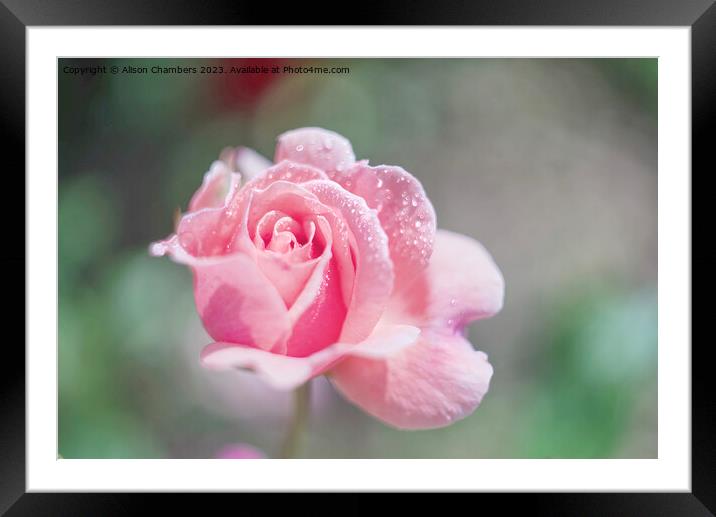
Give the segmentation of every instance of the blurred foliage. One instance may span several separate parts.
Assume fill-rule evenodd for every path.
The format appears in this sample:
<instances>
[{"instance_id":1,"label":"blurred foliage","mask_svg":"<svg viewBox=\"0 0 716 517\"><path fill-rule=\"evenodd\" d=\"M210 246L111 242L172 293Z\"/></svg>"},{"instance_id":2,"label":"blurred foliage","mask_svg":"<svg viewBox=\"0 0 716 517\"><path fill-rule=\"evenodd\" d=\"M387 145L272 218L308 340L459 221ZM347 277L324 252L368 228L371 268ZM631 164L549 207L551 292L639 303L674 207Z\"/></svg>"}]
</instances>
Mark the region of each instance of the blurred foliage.
<instances>
[{"instance_id":1,"label":"blurred foliage","mask_svg":"<svg viewBox=\"0 0 716 517\"><path fill-rule=\"evenodd\" d=\"M541 354L536 360L542 380L535 391L522 429L525 434L523 441L524 455L528 457L552 457L597 458L610 456L617 447L625 432L631 425L634 398L645 392L652 393L655 388L653 375L656 365L657 339L657 317L656 292L621 295L598 291L567 301L559 307L540 348Z\"/></svg>"},{"instance_id":2,"label":"blurred foliage","mask_svg":"<svg viewBox=\"0 0 716 517\"><path fill-rule=\"evenodd\" d=\"M604 59L599 61L601 68L614 85L624 91L638 103L642 105L647 113L656 118L658 110L658 59Z\"/></svg>"},{"instance_id":3,"label":"blurred foliage","mask_svg":"<svg viewBox=\"0 0 716 517\"><path fill-rule=\"evenodd\" d=\"M655 257L648 246L626 246L603 237L613 233L603 212L605 200L598 198L591 229L571 213L558 214L560 223L531 231L537 218L525 208L535 192L525 190L521 168L531 173L540 158L547 172L541 189L558 197L548 210L559 210L569 172L601 155L612 161L626 153L628 160L613 166L618 176L590 173L589 179L609 193L625 190L626 205L609 205L618 222L631 220L643 201L631 194L651 190L656 178L622 166L639 160L642 147L655 156L654 126L657 104L657 60L336 60L331 66L350 66L350 75L283 75L276 78L154 74L75 76L59 73L59 451L65 458L114 458L211 457L226 443L249 442L273 454L281 435L285 398L248 382L202 371L196 354L208 340L194 311L190 272L172 262L148 257L147 244L171 232L173 210L185 207L205 170L225 145L247 145L271 157L276 136L289 128L316 125L348 135L360 157L369 156L373 163L398 163L417 171L436 206L440 226L486 234L508 281L507 304L501 317L475 325L469 337L489 354L496 373L483 404L471 417L445 429L407 433L390 429L343 401L322 383L304 452L307 457L656 457L656 373L657 339ZM543 245L550 255L538 255L539 241L562 242L569 231L593 235L597 245L577 261L564 246ZM613 121L603 116L607 104L650 144L618 135L619 149L608 138ZM198 65L190 60L124 60L71 60L67 63L148 66ZM570 185L570 203L580 204L594 185ZM525 135L547 135L538 143L554 149L529 148ZM523 234L506 216L522 213ZM479 176L476 191L466 190L464 178ZM633 227L639 235L655 233L654 225ZM485 206L488 219L463 212ZM609 149L585 147L590 138ZM574 149L571 163L564 155Z\"/></svg>"}]
</instances>

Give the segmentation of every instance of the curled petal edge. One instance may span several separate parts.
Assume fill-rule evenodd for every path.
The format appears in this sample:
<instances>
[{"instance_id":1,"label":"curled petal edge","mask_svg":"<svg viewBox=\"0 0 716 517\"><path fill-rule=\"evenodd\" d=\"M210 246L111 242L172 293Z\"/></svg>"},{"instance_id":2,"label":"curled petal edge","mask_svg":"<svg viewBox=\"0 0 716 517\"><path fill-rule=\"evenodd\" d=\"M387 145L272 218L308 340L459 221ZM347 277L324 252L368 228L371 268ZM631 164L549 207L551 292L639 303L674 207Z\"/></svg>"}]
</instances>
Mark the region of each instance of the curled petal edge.
<instances>
[{"instance_id":1,"label":"curled petal edge","mask_svg":"<svg viewBox=\"0 0 716 517\"><path fill-rule=\"evenodd\" d=\"M237 190L241 183L242 178L240 173L231 171L225 162L218 160L213 162L209 170L205 173L201 185L191 198L189 205L189 212L194 212L206 208L218 208L225 205L231 195Z\"/></svg>"},{"instance_id":2,"label":"curled petal edge","mask_svg":"<svg viewBox=\"0 0 716 517\"><path fill-rule=\"evenodd\" d=\"M417 343L420 331L417 327L406 325L387 325L378 328L365 340L359 344L336 343L308 357L292 357L273 353L232 343L216 342L205 347L201 354L201 362L204 367L214 370L249 369L253 371L272 387L281 390L290 390L299 386L311 378L321 374L345 357L357 357L369 359L387 358Z\"/></svg>"},{"instance_id":3,"label":"curled petal edge","mask_svg":"<svg viewBox=\"0 0 716 517\"><path fill-rule=\"evenodd\" d=\"M493 369L484 353L473 349L472 345L460 336L442 335L428 331L422 334L417 344L387 358L371 359L352 357L336 365L330 372L331 382L346 399L377 419L392 427L405 430L427 429L444 427L468 416L479 406L489 387Z\"/></svg>"},{"instance_id":4,"label":"curled petal edge","mask_svg":"<svg viewBox=\"0 0 716 517\"><path fill-rule=\"evenodd\" d=\"M225 148L220 155L220 159L228 165L231 170L240 172L247 180L251 180L273 165L271 161L252 149L240 146L235 148L229 147Z\"/></svg>"}]
</instances>

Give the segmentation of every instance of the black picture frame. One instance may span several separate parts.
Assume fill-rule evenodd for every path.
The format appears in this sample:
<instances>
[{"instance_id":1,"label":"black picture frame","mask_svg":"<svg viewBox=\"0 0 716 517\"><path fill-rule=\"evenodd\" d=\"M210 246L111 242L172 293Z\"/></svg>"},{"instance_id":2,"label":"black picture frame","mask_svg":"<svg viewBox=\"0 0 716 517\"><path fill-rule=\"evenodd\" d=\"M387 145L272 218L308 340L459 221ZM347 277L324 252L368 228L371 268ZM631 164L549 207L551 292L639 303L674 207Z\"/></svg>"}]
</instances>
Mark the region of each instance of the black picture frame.
<instances>
[{"instance_id":1,"label":"black picture frame","mask_svg":"<svg viewBox=\"0 0 716 517\"><path fill-rule=\"evenodd\" d=\"M716 118L716 9L713 0L655 1L619 0L561 0L535 1L503 0L499 2L383 2L371 15L361 6L348 21L351 25L452 25L691 26L692 53L692 184L697 167L705 177L713 140L708 128ZM12 179L18 187L6 190L5 202L16 201L20 206L6 214L25 214L25 196L30 196L20 171L25 171L25 30L27 26L60 25L202 25L295 24L300 17L302 4L280 7L240 1L203 3L186 0L145 1L73 0L0 0L0 68L2 72L0 140L5 146L3 185ZM711 363L706 359L711 343L692 345L692 493L576 494L478 495L495 499L504 512L528 507L531 513L560 515L716 515L716 410L711 383ZM8 339L3 345L0 409L0 512L9 515L130 515L147 508L138 494L25 494L25 354L17 339ZM4 282L22 294L5 303L6 329L14 322L24 321L26 274L18 274L25 266L25 227L13 218L3 228L8 245L1 257ZM352 511L369 510L371 503L353 495ZM163 498L162 504L186 504L186 497ZM305 22L314 25L319 21L311 18ZM422 504L420 496L412 501Z\"/></svg>"}]
</instances>

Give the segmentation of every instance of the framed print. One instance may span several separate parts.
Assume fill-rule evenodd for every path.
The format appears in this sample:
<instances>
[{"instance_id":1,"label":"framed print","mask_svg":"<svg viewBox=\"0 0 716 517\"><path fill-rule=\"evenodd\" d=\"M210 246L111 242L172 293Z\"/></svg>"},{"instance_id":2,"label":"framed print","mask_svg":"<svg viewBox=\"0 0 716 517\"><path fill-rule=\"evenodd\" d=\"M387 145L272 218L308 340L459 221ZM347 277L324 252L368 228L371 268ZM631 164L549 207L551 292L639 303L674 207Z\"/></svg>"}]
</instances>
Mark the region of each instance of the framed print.
<instances>
[{"instance_id":1,"label":"framed print","mask_svg":"<svg viewBox=\"0 0 716 517\"><path fill-rule=\"evenodd\" d=\"M75 492L532 492L524 501L540 513L709 515L714 508L713 400L707 385L705 350L692 339L691 261L692 167L704 167L713 102L716 8L708 5L592 11L560 6L515 16L510 7L411 11L417 27L405 27L390 10L380 26L250 26L238 7L201 14L152 2L141 8L6 2L2 8L4 71L5 142L25 176L25 233L8 224L10 251L4 263L15 271L25 262L25 348L6 377L2 507L10 515L39 514L60 506L67 514L106 513L134 507L134 495L78 497Z\"/></svg>"}]
</instances>

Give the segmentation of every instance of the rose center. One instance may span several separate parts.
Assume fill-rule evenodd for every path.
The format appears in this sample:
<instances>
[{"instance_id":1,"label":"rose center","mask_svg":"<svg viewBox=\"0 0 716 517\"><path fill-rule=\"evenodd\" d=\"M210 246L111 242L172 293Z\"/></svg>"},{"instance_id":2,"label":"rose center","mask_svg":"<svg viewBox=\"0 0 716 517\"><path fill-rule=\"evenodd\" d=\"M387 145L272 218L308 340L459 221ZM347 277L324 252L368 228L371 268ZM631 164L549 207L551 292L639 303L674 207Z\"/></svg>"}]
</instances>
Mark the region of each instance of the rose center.
<instances>
[{"instance_id":1,"label":"rose center","mask_svg":"<svg viewBox=\"0 0 716 517\"><path fill-rule=\"evenodd\" d=\"M283 255L292 262L303 261L315 258L321 254L325 244L323 239L316 232L317 226L311 218L297 219L279 211L269 211L258 222L253 240L258 249Z\"/></svg>"}]
</instances>

